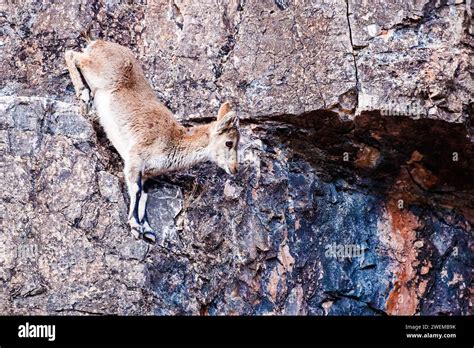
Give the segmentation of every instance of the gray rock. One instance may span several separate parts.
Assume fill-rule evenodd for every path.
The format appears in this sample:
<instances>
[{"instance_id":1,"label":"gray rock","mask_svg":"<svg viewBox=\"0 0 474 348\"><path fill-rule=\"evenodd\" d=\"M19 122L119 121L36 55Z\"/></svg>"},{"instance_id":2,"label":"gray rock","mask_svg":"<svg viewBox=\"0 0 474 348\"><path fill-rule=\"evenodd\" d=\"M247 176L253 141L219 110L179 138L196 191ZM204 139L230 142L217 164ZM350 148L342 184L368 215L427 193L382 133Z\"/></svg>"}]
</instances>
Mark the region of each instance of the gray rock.
<instances>
[{"instance_id":1,"label":"gray rock","mask_svg":"<svg viewBox=\"0 0 474 348\"><path fill-rule=\"evenodd\" d=\"M119 181L117 177L105 171L98 172L98 182L100 193L107 201L115 203L119 202L121 198L122 194L120 188Z\"/></svg>"}]
</instances>

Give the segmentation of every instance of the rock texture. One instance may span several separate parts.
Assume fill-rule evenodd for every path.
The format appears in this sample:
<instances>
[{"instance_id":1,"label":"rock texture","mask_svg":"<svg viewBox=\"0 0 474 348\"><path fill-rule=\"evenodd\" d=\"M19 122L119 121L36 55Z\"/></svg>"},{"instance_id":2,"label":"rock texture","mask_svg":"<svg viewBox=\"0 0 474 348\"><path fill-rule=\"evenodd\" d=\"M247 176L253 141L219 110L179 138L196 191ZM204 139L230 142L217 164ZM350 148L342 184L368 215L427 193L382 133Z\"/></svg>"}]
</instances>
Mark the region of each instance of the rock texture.
<instances>
[{"instance_id":1,"label":"rock texture","mask_svg":"<svg viewBox=\"0 0 474 348\"><path fill-rule=\"evenodd\" d=\"M474 221L474 146L472 140L472 30L470 1L344 1L340 0L274 1L140 1L134 2L78 0L60 4L25 0L24 5L0 4L0 70L1 221L0 238L0 314L188 314L393 315L472 314L472 225ZM231 178L211 164L202 164L187 171L159 178L153 183L148 210L152 226L160 232L157 245L134 240L126 225L127 204L120 158L107 141L93 114L82 116L63 59L64 51L83 45L78 33L91 21L96 35L129 46L136 52L159 98L188 125L211 121L223 99L232 101L242 118L241 171ZM337 251L341 247L357 247L351 257Z\"/></svg>"}]
</instances>

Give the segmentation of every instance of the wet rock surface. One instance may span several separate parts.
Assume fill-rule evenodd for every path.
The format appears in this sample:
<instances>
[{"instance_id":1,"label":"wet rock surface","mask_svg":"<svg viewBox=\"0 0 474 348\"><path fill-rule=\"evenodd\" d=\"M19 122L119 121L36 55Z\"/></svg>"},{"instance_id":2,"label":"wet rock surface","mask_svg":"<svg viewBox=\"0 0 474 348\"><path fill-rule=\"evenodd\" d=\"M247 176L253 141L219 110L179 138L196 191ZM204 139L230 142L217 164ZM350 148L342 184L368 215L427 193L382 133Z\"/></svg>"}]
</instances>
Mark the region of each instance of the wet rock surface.
<instances>
[{"instance_id":1,"label":"wet rock surface","mask_svg":"<svg viewBox=\"0 0 474 348\"><path fill-rule=\"evenodd\" d=\"M1 186L0 275L0 314L186 314L395 315L472 314L472 224L474 220L474 147L471 138L472 100L470 10L462 1L370 1L231 1L226 3L171 1L121 3L120 1L83 1L50 5L27 0L24 6L0 5L1 44L0 119ZM152 226L158 231L157 245L135 240L127 228L127 202L121 162L92 114L81 115L63 59L64 51L84 45L78 34L92 18L95 34L133 48L160 98L188 125L208 122L215 117L220 101L231 100L242 118L241 171L233 178L209 163L153 180L147 212Z\"/></svg>"}]
</instances>

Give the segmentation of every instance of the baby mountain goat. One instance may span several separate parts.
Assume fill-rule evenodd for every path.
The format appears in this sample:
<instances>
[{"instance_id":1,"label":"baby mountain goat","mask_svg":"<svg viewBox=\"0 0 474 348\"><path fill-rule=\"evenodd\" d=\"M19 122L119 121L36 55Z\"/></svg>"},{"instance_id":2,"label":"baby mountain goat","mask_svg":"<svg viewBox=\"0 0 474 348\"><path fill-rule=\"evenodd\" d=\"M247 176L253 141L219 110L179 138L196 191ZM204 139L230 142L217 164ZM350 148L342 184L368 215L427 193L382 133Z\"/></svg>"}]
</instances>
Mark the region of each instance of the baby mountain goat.
<instances>
[{"instance_id":1,"label":"baby mountain goat","mask_svg":"<svg viewBox=\"0 0 474 348\"><path fill-rule=\"evenodd\" d=\"M236 113L230 110L230 105L226 102L219 109L216 120L207 125L197 126L187 129L177 122L170 110L160 103L146 80L143 71L131 50L115 43L92 39L86 34L87 46L83 52L67 51L65 55L66 62L77 96L87 104L93 99L100 121L109 139L124 161L124 173L130 198L129 221L132 232L137 238L141 237L148 241L155 242L156 236L147 220L146 211L147 193L144 189L146 180L152 176L186 168L200 162L211 160L229 174L236 174L238 167L238 155L237 151L239 139L238 120Z\"/></svg>"}]
</instances>

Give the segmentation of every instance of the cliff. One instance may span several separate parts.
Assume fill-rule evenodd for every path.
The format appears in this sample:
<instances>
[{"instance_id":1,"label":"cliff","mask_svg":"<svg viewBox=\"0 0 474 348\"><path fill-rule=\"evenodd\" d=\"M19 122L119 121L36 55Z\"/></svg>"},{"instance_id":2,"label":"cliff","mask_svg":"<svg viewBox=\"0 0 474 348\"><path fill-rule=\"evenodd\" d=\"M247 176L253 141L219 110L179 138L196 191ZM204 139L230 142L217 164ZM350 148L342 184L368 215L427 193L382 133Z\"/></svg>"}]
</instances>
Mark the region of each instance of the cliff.
<instances>
[{"instance_id":1,"label":"cliff","mask_svg":"<svg viewBox=\"0 0 474 348\"><path fill-rule=\"evenodd\" d=\"M0 314L237 314L394 315L471 314L472 226L474 219L474 148L472 134L472 74L473 44L470 1L398 0L394 1L316 0L153 1L81 0L64 4L34 1L0 4L1 33L0 140L2 159L0 253ZM158 96L187 126L212 121L222 100L231 100L242 118L241 171L232 178L212 164L205 164L155 180L147 213L159 236L155 246L134 239L127 226L127 202L121 160L104 135L93 112L82 116L64 62L64 51L85 45L78 33L92 21L95 35L128 46L135 52ZM360 255L348 257L347 248L356 246Z\"/></svg>"}]
</instances>

